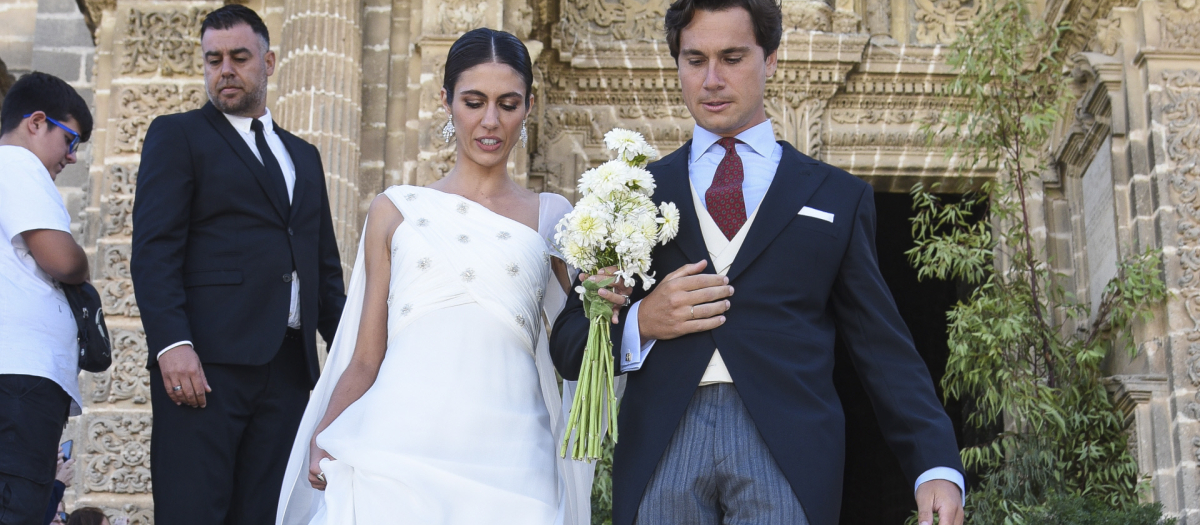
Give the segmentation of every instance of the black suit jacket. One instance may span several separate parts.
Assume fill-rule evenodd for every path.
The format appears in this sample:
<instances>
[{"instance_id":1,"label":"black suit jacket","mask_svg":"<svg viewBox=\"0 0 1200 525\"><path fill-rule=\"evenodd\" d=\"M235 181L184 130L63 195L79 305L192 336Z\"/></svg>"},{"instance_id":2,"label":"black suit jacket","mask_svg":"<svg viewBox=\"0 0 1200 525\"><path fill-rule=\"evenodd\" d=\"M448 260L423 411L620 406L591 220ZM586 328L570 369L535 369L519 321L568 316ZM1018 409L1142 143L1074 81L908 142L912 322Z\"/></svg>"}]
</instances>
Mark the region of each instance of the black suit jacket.
<instances>
[{"instance_id":1,"label":"black suit jacket","mask_svg":"<svg viewBox=\"0 0 1200 525\"><path fill-rule=\"evenodd\" d=\"M657 342L639 371L630 372L619 415L619 441L615 450L613 477L613 524L631 525L649 480L686 409L716 347L757 427L813 525L836 525L840 508L844 454L844 415L832 378L835 336L842 336L876 411L883 432L911 482L930 467L962 468L952 426L937 398L927 368L919 356L878 269L875 248L875 213L872 187L844 171L807 157L785 142L781 163L743 244L727 275L736 291L725 324L713 330ZM689 187L688 160L691 142L649 167L658 184L654 202L675 202L681 213L680 233L674 240L654 250L652 272L661 277L685 264L708 258ZM577 294L571 294L564 311L558 316L550 341L551 354L562 376L571 380L578 376L588 325ZM797 214L805 206L835 214L833 223ZM622 325L612 326L613 350L620 352ZM638 288L635 301L647 295ZM705 271L714 269L711 259Z\"/></svg>"},{"instance_id":2,"label":"black suit jacket","mask_svg":"<svg viewBox=\"0 0 1200 525\"><path fill-rule=\"evenodd\" d=\"M261 365L270 361L281 346L287 326L293 269L299 277L299 307L310 375L314 385L319 373L315 334L318 329L326 341L332 341L346 297L319 151L315 147L275 125L275 131L287 149L295 167L296 179L290 206L283 179L270 175L226 117L210 103L200 109L156 118L147 131L137 181L133 216L132 277L150 352L147 367L157 367L156 354L170 344L189 339L203 364Z\"/></svg>"}]
</instances>

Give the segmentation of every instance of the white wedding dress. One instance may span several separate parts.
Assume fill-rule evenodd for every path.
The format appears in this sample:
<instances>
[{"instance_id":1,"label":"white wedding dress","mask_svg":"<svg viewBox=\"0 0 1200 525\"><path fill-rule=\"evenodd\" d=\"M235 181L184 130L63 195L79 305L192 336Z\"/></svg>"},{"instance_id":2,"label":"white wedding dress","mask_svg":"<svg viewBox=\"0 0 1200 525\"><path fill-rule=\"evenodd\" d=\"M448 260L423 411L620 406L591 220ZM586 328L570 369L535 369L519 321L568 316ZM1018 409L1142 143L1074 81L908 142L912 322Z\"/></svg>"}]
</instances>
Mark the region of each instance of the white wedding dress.
<instances>
[{"instance_id":1,"label":"white wedding dress","mask_svg":"<svg viewBox=\"0 0 1200 525\"><path fill-rule=\"evenodd\" d=\"M373 386L317 437L317 443L337 460L321 462L329 485L324 493L312 489L308 481L309 440L355 347L365 282L361 242L342 319L323 372L311 398L293 448L282 489L277 521L281 525L416 524L584 525L590 521L590 489L594 466L557 457L565 420L558 388L547 350L546 324L551 324L567 298L551 269L553 227L571 206L562 196L542 193L538 232L465 198L427 188L400 185L384 191L405 218L392 237L386 353Z\"/></svg>"}]
</instances>

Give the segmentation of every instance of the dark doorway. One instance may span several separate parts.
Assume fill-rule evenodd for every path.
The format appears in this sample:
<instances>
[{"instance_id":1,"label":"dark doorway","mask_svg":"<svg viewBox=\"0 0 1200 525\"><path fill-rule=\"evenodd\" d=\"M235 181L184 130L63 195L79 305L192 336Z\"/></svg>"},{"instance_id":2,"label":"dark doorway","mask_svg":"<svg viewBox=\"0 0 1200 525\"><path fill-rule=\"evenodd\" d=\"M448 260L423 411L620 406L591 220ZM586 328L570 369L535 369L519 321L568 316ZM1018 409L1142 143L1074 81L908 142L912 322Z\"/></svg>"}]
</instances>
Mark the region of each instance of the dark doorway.
<instances>
[{"instance_id":1,"label":"dark doorway","mask_svg":"<svg viewBox=\"0 0 1200 525\"><path fill-rule=\"evenodd\" d=\"M883 438L870 402L840 341L836 349L835 382L846 416L846 456L841 525L901 525L916 509L912 484L904 475L897 460ZM914 216L911 197L905 193L877 193L875 197L877 216L876 241L880 268L918 350L929 369L940 401L943 395L940 385L948 354L946 324L946 313L959 297L955 283L932 280L918 281L916 270L911 267L904 253L913 246L910 218ZM961 446L962 411L958 401L952 400L947 409Z\"/></svg>"}]
</instances>

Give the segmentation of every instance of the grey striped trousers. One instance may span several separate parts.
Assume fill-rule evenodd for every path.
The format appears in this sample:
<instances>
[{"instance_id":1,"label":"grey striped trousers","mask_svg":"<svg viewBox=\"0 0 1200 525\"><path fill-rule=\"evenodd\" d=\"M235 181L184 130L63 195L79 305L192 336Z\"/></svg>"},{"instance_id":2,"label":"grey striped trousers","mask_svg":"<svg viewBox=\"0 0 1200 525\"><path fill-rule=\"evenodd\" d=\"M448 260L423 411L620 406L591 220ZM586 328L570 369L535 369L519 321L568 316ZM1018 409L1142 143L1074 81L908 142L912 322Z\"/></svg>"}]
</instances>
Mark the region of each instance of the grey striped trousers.
<instances>
[{"instance_id":1,"label":"grey striped trousers","mask_svg":"<svg viewBox=\"0 0 1200 525\"><path fill-rule=\"evenodd\" d=\"M767 448L733 384L725 383L698 387L663 456L649 482L638 509L636 525L717 525L808 525L802 506Z\"/></svg>"}]
</instances>

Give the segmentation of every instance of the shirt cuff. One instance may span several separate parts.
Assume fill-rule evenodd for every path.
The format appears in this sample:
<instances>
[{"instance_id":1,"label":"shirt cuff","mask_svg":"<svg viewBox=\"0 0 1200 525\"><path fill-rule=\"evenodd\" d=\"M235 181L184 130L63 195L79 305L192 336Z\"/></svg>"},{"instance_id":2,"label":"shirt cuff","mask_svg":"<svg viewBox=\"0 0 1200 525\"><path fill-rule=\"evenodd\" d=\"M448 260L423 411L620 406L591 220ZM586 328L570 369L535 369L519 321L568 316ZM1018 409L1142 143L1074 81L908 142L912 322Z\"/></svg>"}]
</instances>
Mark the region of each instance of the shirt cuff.
<instances>
[{"instance_id":1,"label":"shirt cuff","mask_svg":"<svg viewBox=\"0 0 1200 525\"><path fill-rule=\"evenodd\" d=\"M158 353L156 357L156 360L161 358L164 354L173 349L180 346L187 345L192 345L192 341L180 341L165 348Z\"/></svg>"},{"instance_id":2,"label":"shirt cuff","mask_svg":"<svg viewBox=\"0 0 1200 525\"><path fill-rule=\"evenodd\" d=\"M928 481L937 480L944 480L949 481L957 485L960 490L962 497L963 506L965 507L965 482L962 473L955 469L947 467L935 467L924 472L916 481L914 488L914 494L920 485Z\"/></svg>"},{"instance_id":3,"label":"shirt cuff","mask_svg":"<svg viewBox=\"0 0 1200 525\"><path fill-rule=\"evenodd\" d=\"M631 305L624 324L622 338L620 368L622 372L628 372L635 371L640 369L646 356L657 340L650 340L644 345L640 344L641 338L638 320L638 313L641 301L637 301Z\"/></svg>"}]
</instances>

